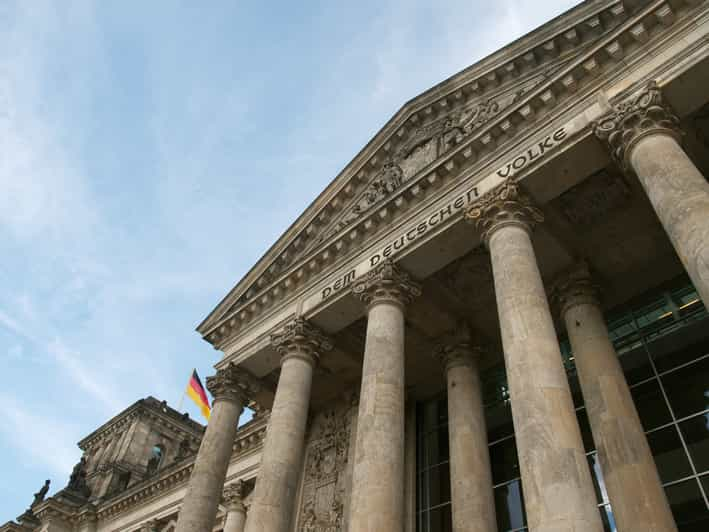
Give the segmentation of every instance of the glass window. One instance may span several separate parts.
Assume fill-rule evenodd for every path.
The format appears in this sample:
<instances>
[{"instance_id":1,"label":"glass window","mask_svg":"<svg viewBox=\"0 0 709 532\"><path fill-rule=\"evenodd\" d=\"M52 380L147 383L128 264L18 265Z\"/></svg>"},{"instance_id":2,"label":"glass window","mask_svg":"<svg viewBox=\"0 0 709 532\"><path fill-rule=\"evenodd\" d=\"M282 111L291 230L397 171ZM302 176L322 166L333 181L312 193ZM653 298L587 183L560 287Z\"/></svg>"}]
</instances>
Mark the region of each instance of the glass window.
<instances>
[{"instance_id":1,"label":"glass window","mask_svg":"<svg viewBox=\"0 0 709 532\"><path fill-rule=\"evenodd\" d=\"M600 461L596 452L587 455L596 494L598 503L608 503L608 497L604 479L602 474Z\"/></svg>"},{"instance_id":2,"label":"glass window","mask_svg":"<svg viewBox=\"0 0 709 532\"><path fill-rule=\"evenodd\" d=\"M605 532L617 532L617 530L612 510L609 504L600 507L601 516Z\"/></svg>"},{"instance_id":3,"label":"glass window","mask_svg":"<svg viewBox=\"0 0 709 532\"><path fill-rule=\"evenodd\" d=\"M421 525L419 529L420 532L452 532L452 518L450 505L437 508L425 512L421 515Z\"/></svg>"},{"instance_id":4,"label":"glass window","mask_svg":"<svg viewBox=\"0 0 709 532\"><path fill-rule=\"evenodd\" d=\"M494 493L498 528L499 532L505 532L518 529L526 526L526 516L523 501L522 489L520 480L516 479L504 485L495 488Z\"/></svg>"},{"instance_id":5,"label":"glass window","mask_svg":"<svg viewBox=\"0 0 709 532\"><path fill-rule=\"evenodd\" d=\"M592 435L592 431L589 422L587 414L586 408L582 408L577 411L577 417L579 424L584 445L586 452L590 452L595 450L595 444Z\"/></svg>"},{"instance_id":6,"label":"glass window","mask_svg":"<svg viewBox=\"0 0 709 532\"><path fill-rule=\"evenodd\" d=\"M649 360L647 352L644 345L639 339L637 345L623 353L616 347L620 356L620 362L629 385L642 381L654 376L653 370Z\"/></svg>"},{"instance_id":7,"label":"glass window","mask_svg":"<svg viewBox=\"0 0 709 532\"><path fill-rule=\"evenodd\" d=\"M680 426L685 442L688 448L695 467L698 473L709 471L709 414L702 414L698 416L682 422Z\"/></svg>"},{"instance_id":8,"label":"glass window","mask_svg":"<svg viewBox=\"0 0 709 532\"><path fill-rule=\"evenodd\" d=\"M660 477L663 482L668 482L686 477L692 474L690 466L678 435L675 425L652 432L647 435L649 444L653 453Z\"/></svg>"},{"instance_id":9,"label":"glass window","mask_svg":"<svg viewBox=\"0 0 709 532\"><path fill-rule=\"evenodd\" d=\"M709 339L706 333L706 329L709 320L705 319L696 323L686 324L677 331L653 342L648 345L648 349L659 372L664 372L703 356L709 354Z\"/></svg>"},{"instance_id":10,"label":"glass window","mask_svg":"<svg viewBox=\"0 0 709 532\"><path fill-rule=\"evenodd\" d=\"M508 401L507 403L501 403L485 408L486 423L489 442L494 442L514 434L514 429L510 404Z\"/></svg>"},{"instance_id":11,"label":"glass window","mask_svg":"<svg viewBox=\"0 0 709 532\"><path fill-rule=\"evenodd\" d=\"M496 485L519 477L520 473L518 459L516 444L514 438L510 438L489 446L493 483Z\"/></svg>"},{"instance_id":12,"label":"glass window","mask_svg":"<svg viewBox=\"0 0 709 532\"><path fill-rule=\"evenodd\" d=\"M679 419L697 413L706 411L709 407L709 358L704 358L698 362L691 364L671 373L660 377L675 415Z\"/></svg>"},{"instance_id":13,"label":"glass window","mask_svg":"<svg viewBox=\"0 0 709 532\"><path fill-rule=\"evenodd\" d=\"M705 502L701 495L697 480L693 479L692 480L666 487L665 490L674 516L678 526L679 532L706 532L709 528L709 513Z\"/></svg>"},{"instance_id":14,"label":"glass window","mask_svg":"<svg viewBox=\"0 0 709 532\"><path fill-rule=\"evenodd\" d=\"M434 507L451 501L449 463L445 463L432 468L423 473L427 487L427 490L425 502L427 507Z\"/></svg>"},{"instance_id":15,"label":"glass window","mask_svg":"<svg viewBox=\"0 0 709 532\"><path fill-rule=\"evenodd\" d=\"M661 390L657 378L653 380L643 383L632 388L631 393L643 427L647 431L671 422L672 418Z\"/></svg>"}]
</instances>

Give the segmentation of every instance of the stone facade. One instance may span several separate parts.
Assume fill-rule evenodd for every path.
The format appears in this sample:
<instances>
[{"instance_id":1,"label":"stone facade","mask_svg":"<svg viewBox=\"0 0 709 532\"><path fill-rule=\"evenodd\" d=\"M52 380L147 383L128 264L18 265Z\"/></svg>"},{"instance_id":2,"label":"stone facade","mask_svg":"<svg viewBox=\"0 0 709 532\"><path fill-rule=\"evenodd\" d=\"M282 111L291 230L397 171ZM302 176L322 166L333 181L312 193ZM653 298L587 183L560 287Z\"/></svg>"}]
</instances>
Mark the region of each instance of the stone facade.
<instances>
[{"instance_id":1,"label":"stone facade","mask_svg":"<svg viewBox=\"0 0 709 532\"><path fill-rule=\"evenodd\" d=\"M197 328L201 336L224 354L210 387L221 406L207 430L153 398L140 401L80 442L84 455L66 488L51 496L39 490L27 511L0 531L57 531L398 532L520 529L523 525L533 532L601 531L612 510L618 530L683 531L683 515L697 509L672 503L673 488L694 485L707 507L700 451L681 440L689 465L686 477L667 479L657 452L649 443L627 366L605 321L612 311L662 289L669 280L685 276L691 289L651 316L653 338L642 336L641 319L632 322L639 346L703 316L702 301L709 299L709 151L706 118L709 108L709 4L700 0L648 1L589 0L410 101L394 116ZM238 413L249 405L258 415L237 430ZM649 380L662 381L654 351ZM494 449L511 443L512 448L501 462ZM505 506L517 492L520 506L514 512ZM588 418L589 431L580 422L579 411Z\"/></svg>"}]
</instances>

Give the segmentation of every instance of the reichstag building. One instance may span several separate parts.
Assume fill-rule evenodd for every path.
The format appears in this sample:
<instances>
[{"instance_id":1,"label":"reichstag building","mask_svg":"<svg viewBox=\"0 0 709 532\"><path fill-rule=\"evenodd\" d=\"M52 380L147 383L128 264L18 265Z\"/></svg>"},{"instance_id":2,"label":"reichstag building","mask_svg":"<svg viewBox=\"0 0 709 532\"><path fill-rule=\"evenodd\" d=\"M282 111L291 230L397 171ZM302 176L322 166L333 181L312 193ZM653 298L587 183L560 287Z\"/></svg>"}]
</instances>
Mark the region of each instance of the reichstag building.
<instances>
[{"instance_id":1,"label":"reichstag building","mask_svg":"<svg viewBox=\"0 0 709 532\"><path fill-rule=\"evenodd\" d=\"M84 454L65 487L50 498L41 489L18 520L0 526L1 532L210 532L603 532L705 532L709 530L709 315L709 165L709 2L705 0L588 0L404 104L197 328L205 341L224 354L206 385L215 400L207 428L152 397L140 400L78 443ZM252 420L237 429L237 420L247 406L256 412Z\"/></svg>"}]
</instances>

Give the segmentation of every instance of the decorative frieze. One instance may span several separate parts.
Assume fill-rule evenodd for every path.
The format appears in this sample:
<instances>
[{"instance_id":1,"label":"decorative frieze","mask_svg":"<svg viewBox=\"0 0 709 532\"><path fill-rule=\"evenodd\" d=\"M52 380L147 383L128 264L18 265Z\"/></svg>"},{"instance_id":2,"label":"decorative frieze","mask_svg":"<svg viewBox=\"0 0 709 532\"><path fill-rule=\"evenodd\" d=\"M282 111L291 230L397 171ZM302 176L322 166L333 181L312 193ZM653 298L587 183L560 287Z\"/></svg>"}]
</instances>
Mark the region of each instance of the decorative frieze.
<instances>
[{"instance_id":1,"label":"decorative frieze","mask_svg":"<svg viewBox=\"0 0 709 532\"><path fill-rule=\"evenodd\" d=\"M654 79L638 94L627 100L617 104L612 112L598 120L594 125L594 131L597 137L608 144L614 159L618 165L626 171L630 169L629 155L632 151L632 147L641 139L647 135L659 133L670 135L679 141L682 135L679 125L679 119L663 100L662 93Z\"/></svg>"}]
</instances>

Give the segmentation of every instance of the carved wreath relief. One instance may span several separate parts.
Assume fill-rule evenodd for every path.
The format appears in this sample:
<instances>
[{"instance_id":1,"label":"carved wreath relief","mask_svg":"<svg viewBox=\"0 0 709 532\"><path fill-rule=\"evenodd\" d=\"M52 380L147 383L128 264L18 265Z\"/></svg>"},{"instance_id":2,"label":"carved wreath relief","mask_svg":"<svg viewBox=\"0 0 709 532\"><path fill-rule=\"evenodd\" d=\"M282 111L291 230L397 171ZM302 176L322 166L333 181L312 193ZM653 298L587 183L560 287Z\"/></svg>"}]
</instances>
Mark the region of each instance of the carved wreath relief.
<instances>
[{"instance_id":1,"label":"carved wreath relief","mask_svg":"<svg viewBox=\"0 0 709 532\"><path fill-rule=\"evenodd\" d=\"M302 500L299 516L298 532L342 532L344 519L343 504L345 496L345 471L348 460L351 421L354 410L348 401L338 407L318 414L313 421L313 429L309 438Z\"/></svg>"}]
</instances>

